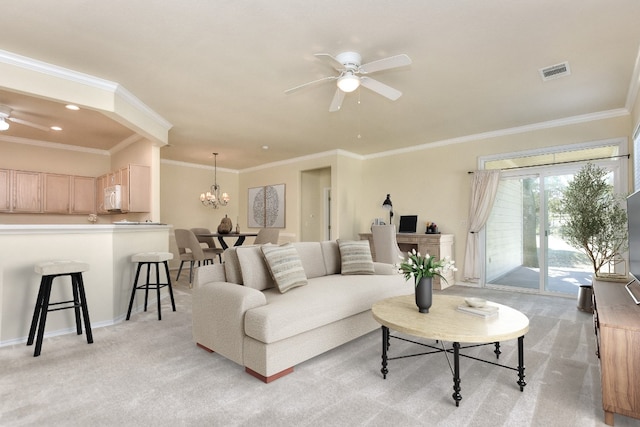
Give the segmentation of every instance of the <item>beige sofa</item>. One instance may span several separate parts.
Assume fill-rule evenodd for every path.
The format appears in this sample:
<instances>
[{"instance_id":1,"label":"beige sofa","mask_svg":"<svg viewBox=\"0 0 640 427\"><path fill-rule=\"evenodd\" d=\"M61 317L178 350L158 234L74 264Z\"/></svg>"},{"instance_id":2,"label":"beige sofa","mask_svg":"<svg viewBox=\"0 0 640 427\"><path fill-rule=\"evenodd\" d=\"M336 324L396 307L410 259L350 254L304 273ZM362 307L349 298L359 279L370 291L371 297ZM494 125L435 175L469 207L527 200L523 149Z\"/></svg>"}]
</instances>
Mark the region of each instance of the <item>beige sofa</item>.
<instances>
[{"instance_id":1,"label":"beige sofa","mask_svg":"<svg viewBox=\"0 0 640 427\"><path fill-rule=\"evenodd\" d=\"M388 297L413 293L413 284L405 281L392 265L370 262L370 274L340 274L353 269L347 258L347 248L341 251L337 241L320 242L300 242L287 245L291 256L291 246L295 249L293 258L299 257L305 280L303 285L282 292L278 287L281 282L273 282L274 268L267 262L260 246L230 248L224 253L225 263L204 266L197 269L194 281L193 298L193 338L199 346L219 354L243 366L248 373L267 383L293 371L295 365L381 327L373 318L370 311L372 303Z\"/></svg>"}]
</instances>

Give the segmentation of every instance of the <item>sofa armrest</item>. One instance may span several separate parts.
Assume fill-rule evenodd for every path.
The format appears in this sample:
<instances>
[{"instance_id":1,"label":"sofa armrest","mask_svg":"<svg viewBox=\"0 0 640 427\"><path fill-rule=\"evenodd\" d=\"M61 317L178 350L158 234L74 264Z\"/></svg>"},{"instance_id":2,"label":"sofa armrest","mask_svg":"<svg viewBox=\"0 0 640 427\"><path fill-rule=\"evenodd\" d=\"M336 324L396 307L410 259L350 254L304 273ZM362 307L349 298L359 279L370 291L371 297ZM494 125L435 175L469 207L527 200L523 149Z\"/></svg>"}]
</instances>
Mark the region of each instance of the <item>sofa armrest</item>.
<instances>
[{"instance_id":1,"label":"sofa armrest","mask_svg":"<svg viewBox=\"0 0 640 427\"><path fill-rule=\"evenodd\" d=\"M374 262L374 274L379 275L385 275L400 274L397 266L395 266L392 264L382 263L378 262Z\"/></svg>"},{"instance_id":2,"label":"sofa armrest","mask_svg":"<svg viewBox=\"0 0 640 427\"><path fill-rule=\"evenodd\" d=\"M245 312L250 309L267 304L265 296L261 291L243 286L226 282L210 282L199 285L193 289L192 308L193 336L195 342L243 366L244 322Z\"/></svg>"},{"instance_id":3,"label":"sofa armrest","mask_svg":"<svg viewBox=\"0 0 640 427\"><path fill-rule=\"evenodd\" d=\"M211 282L225 282L226 278L224 266L221 264L209 264L207 265L201 266L195 269L195 272L193 280L193 286L198 287L204 284Z\"/></svg>"}]
</instances>

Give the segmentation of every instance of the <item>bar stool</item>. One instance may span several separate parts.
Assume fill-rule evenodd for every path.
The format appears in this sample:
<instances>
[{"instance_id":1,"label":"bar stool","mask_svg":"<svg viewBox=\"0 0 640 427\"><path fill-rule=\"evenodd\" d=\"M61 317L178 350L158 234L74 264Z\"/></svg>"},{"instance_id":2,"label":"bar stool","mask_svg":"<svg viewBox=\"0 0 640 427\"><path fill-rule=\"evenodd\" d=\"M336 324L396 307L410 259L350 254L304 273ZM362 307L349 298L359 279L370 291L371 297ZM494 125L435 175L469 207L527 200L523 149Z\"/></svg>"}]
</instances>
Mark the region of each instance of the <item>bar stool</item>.
<instances>
[{"instance_id":1,"label":"bar stool","mask_svg":"<svg viewBox=\"0 0 640 427\"><path fill-rule=\"evenodd\" d=\"M85 291L83 282L82 273L89 270L89 264L76 261L62 260L40 263L35 266L35 272L42 276L27 343L27 347L33 344L36 328L38 328L34 357L40 356L47 316L48 312L74 308L75 313L76 327L78 336L82 334L81 311L83 316L88 344L93 343L92 331L86 301ZM73 300L50 303L50 297L52 284L55 278L62 276L71 276ZM51 309L50 307L64 304L72 304Z\"/></svg>"},{"instance_id":2,"label":"bar stool","mask_svg":"<svg viewBox=\"0 0 640 427\"><path fill-rule=\"evenodd\" d=\"M173 259L173 253L167 252L145 252L133 255L130 261L138 263L128 310L126 320L130 319L131 312L136 290L141 289L145 290L144 312L148 311L147 310L148 293L149 289L157 289L158 320L161 320L160 288L167 286L169 290L173 311L176 311L174 299L167 261ZM137 285L141 269L143 265L147 266L146 284ZM167 283L160 283L159 263L164 264L167 279ZM156 283L150 283L150 273L152 264L155 265L156 275Z\"/></svg>"}]
</instances>

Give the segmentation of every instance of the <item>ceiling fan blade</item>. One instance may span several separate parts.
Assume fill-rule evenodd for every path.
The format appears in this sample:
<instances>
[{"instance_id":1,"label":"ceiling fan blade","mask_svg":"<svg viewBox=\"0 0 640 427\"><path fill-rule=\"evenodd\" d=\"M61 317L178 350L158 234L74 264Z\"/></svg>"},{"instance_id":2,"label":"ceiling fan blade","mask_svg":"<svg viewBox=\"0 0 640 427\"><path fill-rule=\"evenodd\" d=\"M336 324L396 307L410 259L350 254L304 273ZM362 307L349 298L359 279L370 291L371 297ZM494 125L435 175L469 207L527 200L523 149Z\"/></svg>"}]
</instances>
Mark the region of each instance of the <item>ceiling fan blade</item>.
<instances>
[{"instance_id":1,"label":"ceiling fan blade","mask_svg":"<svg viewBox=\"0 0 640 427\"><path fill-rule=\"evenodd\" d=\"M405 54L402 54L394 56L364 64L359 68L361 73L371 73L388 69L404 66L410 65L412 62L410 58Z\"/></svg>"},{"instance_id":2,"label":"ceiling fan blade","mask_svg":"<svg viewBox=\"0 0 640 427\"><path fill-rule=\"evenodd\" d=\"M289 94L306 87L310 86L324 82L328 80L334 80L338 77L336 76L329 76L320 79L305 83L301 85L285 90L285 94Z\"/></svg>"},{"instance_id":3,"label":"ceiling fan blade","mask_svg":"<svg viewBox=\"0 0 640 427\"><path fill-rule=\"evenodd\" d=\"M334 57L332 55L325 53L318 53L314 55L320 59L326 62L330 65L336 70L339 71L343 71L345 68L344 64L343 64Z\"/></svg>"},{"instance_id":4,"label":"ceiling fan blade","mask_svg":"<svg viewBox=\"0 0 640 427\"><path fill-rule=\"evenodd\" d=\"M332 101L329 108L329 112L335 112L339 110L340 109L345 96L345 92L344 92L338 88L335 93Z\"/></svg>"},{"instance_id":5,"label":"ceiling fan blade","mask_svg":"<svg viewBox=\"0 0 640 427\"><path fill-rule=\"evenodd\" d=\"M371 78L363 76L360 80L361 81L361 85L389 99L394 101L398 99L403 93L385 84Z\"/></svg>"},{"instance_id":6,"label":"ceiling fan blade","mask_svg":"<svg viewBox=\"0 0 640 427\"><path fill-rule=\"evenodd\" d=\"M9 117L8 120L12 122L27 126L38 129L44 131L49 131L52 130L48 127L37 124L24 120L13 117Z\"/></svg>"}]
</instances>

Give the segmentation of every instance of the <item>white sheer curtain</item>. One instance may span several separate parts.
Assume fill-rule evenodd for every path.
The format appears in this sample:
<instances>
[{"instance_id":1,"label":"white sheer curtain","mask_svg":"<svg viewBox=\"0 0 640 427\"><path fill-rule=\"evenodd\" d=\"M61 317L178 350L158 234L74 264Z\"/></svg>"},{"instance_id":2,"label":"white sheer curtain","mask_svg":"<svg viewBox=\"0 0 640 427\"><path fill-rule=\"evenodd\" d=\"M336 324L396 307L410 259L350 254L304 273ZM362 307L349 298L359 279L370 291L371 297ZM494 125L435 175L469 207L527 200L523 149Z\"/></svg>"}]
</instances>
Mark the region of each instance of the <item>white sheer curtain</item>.
<instances>
[{"instance_id":1,"label":"white sheer curtain","mask_svg":"<svg viewBox=\"0 0 640 427\"><path fill-rule=\"evenodd\" d=\"M490 170L488 171L478 171L474 172L472 187L470 208L468 221L469 227L467 238L463 273L465 280L478 281L480 274L480 268L482 260L479 257L480 253L479 248L479 234L489 217L496 195L500 178L500 170Z\"/></svg>"}]
</instances>

